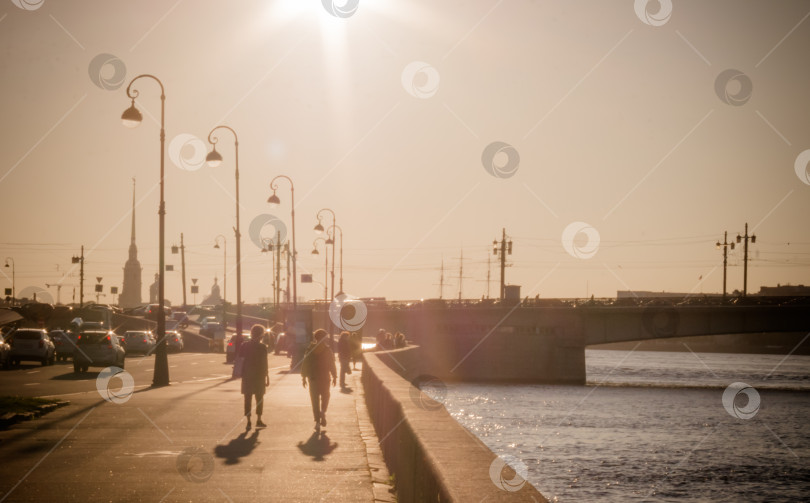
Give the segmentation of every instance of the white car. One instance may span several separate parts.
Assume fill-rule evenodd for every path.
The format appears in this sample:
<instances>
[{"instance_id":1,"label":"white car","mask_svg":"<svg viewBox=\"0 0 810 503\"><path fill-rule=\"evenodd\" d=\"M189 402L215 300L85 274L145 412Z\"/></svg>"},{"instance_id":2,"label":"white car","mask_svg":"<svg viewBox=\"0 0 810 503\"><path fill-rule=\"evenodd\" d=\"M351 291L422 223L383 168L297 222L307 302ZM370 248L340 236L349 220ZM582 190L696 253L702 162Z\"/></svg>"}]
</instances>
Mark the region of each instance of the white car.
<instances>
[{"instance_id":1,"label":"white car","mask_svg":"<svg viewBox=\"0 0 810 503\"><path fill-rule=\"evenodd\" d=\"M11 334L11 349L9 358L13 365L18 365L22 361L36 361L40 362L42 366L53 364L55 359L55 347L48 335L47 331L40 329L21 328Z\"/></svg>"}]
</instances>

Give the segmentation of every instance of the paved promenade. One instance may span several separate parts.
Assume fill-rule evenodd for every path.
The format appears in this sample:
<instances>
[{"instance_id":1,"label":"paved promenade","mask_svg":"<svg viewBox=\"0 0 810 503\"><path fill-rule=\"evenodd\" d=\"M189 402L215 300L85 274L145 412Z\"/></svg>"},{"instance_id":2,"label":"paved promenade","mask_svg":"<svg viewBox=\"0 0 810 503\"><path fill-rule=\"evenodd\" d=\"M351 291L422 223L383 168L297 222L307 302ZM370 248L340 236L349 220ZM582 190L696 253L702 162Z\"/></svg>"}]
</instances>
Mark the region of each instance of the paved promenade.
<instances>
[{"instance_id":1,"label":"paved promenade","mask_svg":"<svg viewBox=\"0 0 810 503\"><path fill-rule=\"evenodd\" d=\"M71 405L0 433L0 458L5 462L0 486L0 501L376 501L393 501L384 484L389 479L364 404L358 370L346 379L352 392L344 393L334 387L325 427L320 436L314 432L308 393L301 385L300 374L286 374L287 358L270 356L271 384L265 397L264 428L254 429L245 430L239 380L215 377L188 380L155 390L135 381L135 391L124 404L105 401L97 391L84 391L61 398L71 400ZM216 362L223 375L231 368Z\"/></svg>"}]
</instances>

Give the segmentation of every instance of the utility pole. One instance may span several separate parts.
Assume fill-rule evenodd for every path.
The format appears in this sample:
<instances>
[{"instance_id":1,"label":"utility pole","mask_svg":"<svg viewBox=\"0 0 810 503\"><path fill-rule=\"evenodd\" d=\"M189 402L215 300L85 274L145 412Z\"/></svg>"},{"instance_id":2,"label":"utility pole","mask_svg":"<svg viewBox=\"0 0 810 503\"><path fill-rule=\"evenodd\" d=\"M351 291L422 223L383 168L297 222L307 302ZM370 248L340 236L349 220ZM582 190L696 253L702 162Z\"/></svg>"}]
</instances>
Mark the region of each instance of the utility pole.
<instances>
[{"instance_id":1,"label":"utility pole","mask_svg":"<svg viewBox=\"0 0 810 503\"><path fill-rule=\"evenodd\" d=\"M281 252L280 231L277 231L276 249L277 255L276 280L275 284L276 306L277 307L281 300L281 285L280 281L281 263Z\"/></svg>"},{"instance_id":2,"label":"utility pole","mask_svg":"<svg viewBox=\"0 0 810 503\"><path fill-rule=\"evenodd\" d=\"M289 243L286 243L285 246L287 273L286 284L286 302L289 303L290 301L290 284L291 280L290 275L291 274L290 263L291 255L290 250Z\"/></svg>"},{"instance_id":3,"label":"utility pole","mask_svg":"<svg viewBox=\"0 0 810 503\"><path fill-rule=\"evenodd\" d=\"M506 241L505 227L502 233L502 239L500 243L496 240L493 241L493 255L500 255L501 280L500 281L500 300L504 300L505 296L505 278L506 256L512 254L512 240Z\"/></svg>"},{"instance_id":4,"label":"utility pole","mask_svg":"<svg viewBox=\"0 0 810 503\"><path fill-rule=\"evenodd\" d=\"M184 250L185 252L184 241L184 237L182 232L181 235L181 243L180 247L181 255L182 282L183 294L183 305L185 309L187 305L186 288L186 278L185 257Z\"/></svg>"},{"instance_id":5,"label":"utility pole","mask_svg":"<svg viewBox=\"0 0 810 503\"><path fill-rule=\"evenodd\" d=\"M81 256L72 256L72 264L80 263L80 308L83 307L83 293L84 271L84 248L82 244L81 249ZM74 297L74 303L75 301L75 295Z\"/></svg>"},{"instance_id":6,"label":"utility pole","mask_svg":"<svg viewBox=\"0 0 810 503\"><path fill-rule=\"evenodd\" d=\"M728 248L734 250L736 244L732 241L730 244L727 240L727 231L724 232L724 243L717 242L716 245L717 249L723 248L723 300L726 301L727 291L727 264Z\"/></svg>"},{"instance_id":7,"label":"utility pole","mask_svg":"<svg viewBox=\"0 0 810 503\"><path fill-rule=\"evenodd\" d=\"M463 272L463 250L462 248L460 255L459 279L459 295L458 299L462 301L463 281L463 277L464 279Z\"/></svg>"},{"instance_id":8,"label":"utility pole","mask_svg":"<svg viewBox=\"0 0 810 503\"><path fill-rule=\"evenodd\" d=\"M439 291L440 295L439 294L439 299L443 299L444 277L444 266L443 257L442 257L440 273L440 281L439 285L440 289Z\"/></svg>"},{"instance_id":9,"label":"utility pole","mask_svg":"<svg viewBox=\"0 0 810 503\"><path fill-rule=\"evenodd\" d=\"M751 244L756 243L756 236L754 235L748 236L748 222L745 225L745 232L744 236L737 235L736 242L739 243L744 239L744 274L743 297L747 296L747 267L749 259L748 258L748 243L750 238Z\"/></svg>"}]
</instances>

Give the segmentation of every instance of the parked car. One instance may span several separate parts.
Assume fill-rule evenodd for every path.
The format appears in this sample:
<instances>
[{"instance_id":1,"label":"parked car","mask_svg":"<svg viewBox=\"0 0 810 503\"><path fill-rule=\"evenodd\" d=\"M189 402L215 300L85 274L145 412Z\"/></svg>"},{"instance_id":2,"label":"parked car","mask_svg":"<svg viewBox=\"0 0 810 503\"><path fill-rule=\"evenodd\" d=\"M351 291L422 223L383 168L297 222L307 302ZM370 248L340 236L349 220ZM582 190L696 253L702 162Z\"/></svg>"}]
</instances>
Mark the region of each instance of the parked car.
<instances>
[{"instance_id":1,"label":"parked car","mask_svg":"<svg viewBox=\"0 0 810 503\"><path fill-rule=\"evenodd\" d=\"M125 365L125 349L118 343L118 338L113 332L101 331L83 331L78 334L77 339L77 350L74 355L73 361L74 373L86 372L89 367L101 367L116 366L123 369Z\"/></svg>"},{"instance_id":2,"label":"parked car","mask_svg":"<svg viewBox=\"0 0 810 503\"><path fill-rule=\"evenodd\" d=\"M125 349L125 353L141 353L145 355L152 351L156 344L155 338L151 331L128 331L124 333Z\"/></svg>"},{"instance_id":3,"label":"parked car","mask_svg":"<svg viewBox=\"0 0 810 503\"><path fill-rule=\"evenodd\" d=\"M189 321L188 314L183 311L174 311L171 315L171 320L176 322L177 326L181 328L185 328L189 326Z\"/></svg>"},{"instance_id":4,"label":"parked car","mask_svg":"<svg viewBox=\"0 0 810 503\"><path fill-rule=\"evenodd\" d=\"M11 348L9 344L7 343L2 335L0 335L0 365L4 368L8 368L10 365L10 356Z\"/></svg>"},{"instance_id":5,"label":"parked car","mask_svg":"<svg viewBox=\"0 0 810 503\"><path fill-rule=\"evenodd\" d=\"M55 357L55 350L54 345L48 336L47 332L43 329L24 328L17 330L11 334L11 348L10 357L12 365L18 365L22 361L36 361L40 362L42 366L53 364Z\"/></svg>"},{"instance_id":6,"label":"parked car","mask_svg":"<svg viewBox=\"0 0 810 503\"><path fill-rule=\"evenodd\" d=\"M49 331L49 335L55 347L55 355L57 361L67 361L68 358L73 356L76 346L76 335L74 332L57 329Z\"/></svg>"},{"instance_id":7,"label":"parked car","mask_svg":"<svg viewBox=\"0 0 810 503\"><path fill-rule=\"evenodd\" d=\"M181 333L175 330L170 331L166 331L166 338L167 350L171 352L181 352L184 346L183 337Z\"/></svg>"}]
</instances>

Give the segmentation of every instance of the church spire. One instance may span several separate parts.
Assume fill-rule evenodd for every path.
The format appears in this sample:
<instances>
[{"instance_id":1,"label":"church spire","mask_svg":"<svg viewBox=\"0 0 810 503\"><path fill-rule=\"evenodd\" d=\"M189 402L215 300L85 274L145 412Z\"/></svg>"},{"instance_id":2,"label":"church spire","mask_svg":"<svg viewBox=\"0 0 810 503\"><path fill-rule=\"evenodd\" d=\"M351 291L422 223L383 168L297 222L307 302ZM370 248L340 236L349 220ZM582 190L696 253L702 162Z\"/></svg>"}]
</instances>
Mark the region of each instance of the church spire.
<instances>
[{"instance_id":1,"label":"church spire","mask_svg":"<svg viewBox=\"0 0 810 503\"><path fill-rule=\"evenodd\" d=\"M135 221L135 189L136 181L134 177L132 179L133 186L132 207L132 217L131 240L131 244L134 245L136 240Z\"/></svg>"}]
</instances>

